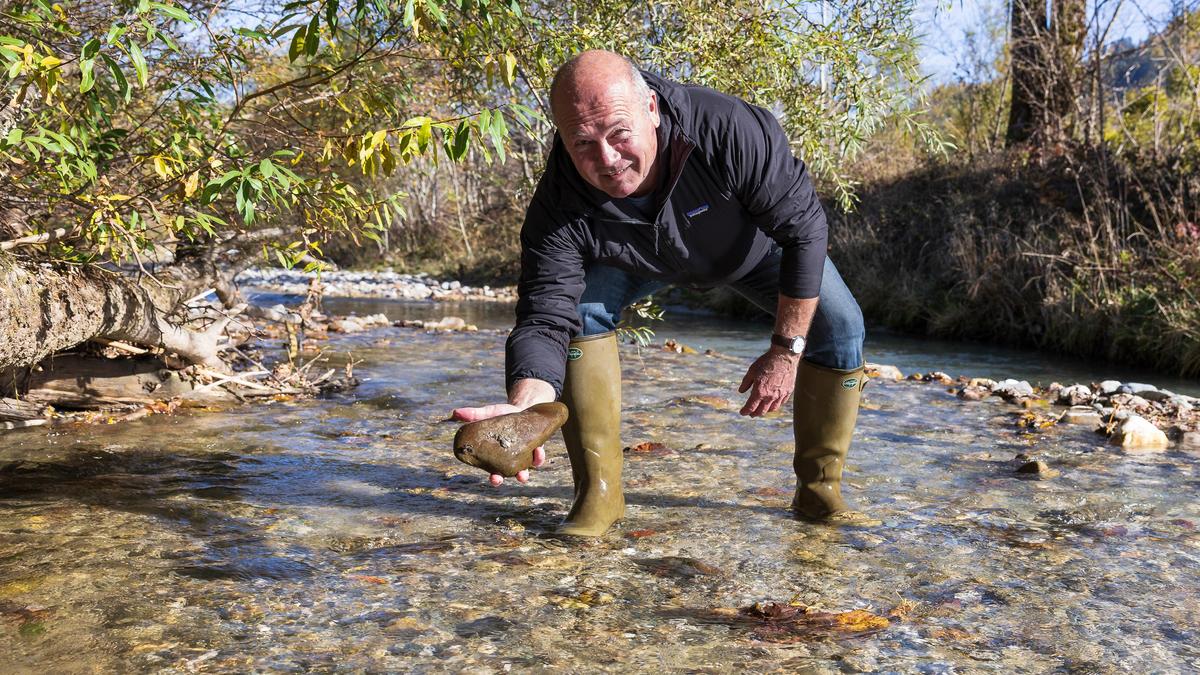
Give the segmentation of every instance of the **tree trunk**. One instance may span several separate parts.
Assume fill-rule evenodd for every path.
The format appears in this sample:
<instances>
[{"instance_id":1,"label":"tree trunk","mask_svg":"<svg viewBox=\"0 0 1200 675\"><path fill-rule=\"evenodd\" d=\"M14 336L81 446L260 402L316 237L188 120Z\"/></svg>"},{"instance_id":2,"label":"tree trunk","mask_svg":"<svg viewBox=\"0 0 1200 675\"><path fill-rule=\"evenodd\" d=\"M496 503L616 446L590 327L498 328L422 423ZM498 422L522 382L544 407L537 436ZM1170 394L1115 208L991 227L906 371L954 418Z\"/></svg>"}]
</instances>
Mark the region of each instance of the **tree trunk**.
<instances>
[{"instance_id":1,"label":"tree trunk","mask_svg":"<svg viewBox=\"0 0 1200 675\"><path fill-rule=\"evenodd\" d=\"M1006 142L1009 147L1031 144L1037 147L1063 142L1071 136L1077 99L1080 64L1086 32L1086 8L1083 0L1043 0L1011 0L1011 103ZM1052 22L1047 19L1047 7L1051 8Z\"/></svg>"},{"instance_id":2,"label":"tree trunk","mask_svg":"<svg viewBox=\"0 0 1200 675\"><path fill-rule=\"evenodd\" d=\"M91 409L123 404L145 404L173 398L196 398L206 400L234 400L233 395L218 387L205 386L183 378L178 371L168 370L160 359L153 357L122 359L69 355L48 359L30 377L29 389L24 398L31 404L49 404L58 407Z\"/></svg>"},{"instance_id":3,"label":"tree trunk","mask_svg":"<svg viewBox=\"0 0 1200 675\"><path fill-rule=\"evenodd\" d=\"M201 334L167 322L146 291L126 277L96 268L28 262L6 255L0 256L0 371L33 366L50 355L97 337L130 342L150 347L162 347L192 362L216 368L224 367L217 355L216 342L227 321L216 322Z\"/></svg>"}]
</instances>

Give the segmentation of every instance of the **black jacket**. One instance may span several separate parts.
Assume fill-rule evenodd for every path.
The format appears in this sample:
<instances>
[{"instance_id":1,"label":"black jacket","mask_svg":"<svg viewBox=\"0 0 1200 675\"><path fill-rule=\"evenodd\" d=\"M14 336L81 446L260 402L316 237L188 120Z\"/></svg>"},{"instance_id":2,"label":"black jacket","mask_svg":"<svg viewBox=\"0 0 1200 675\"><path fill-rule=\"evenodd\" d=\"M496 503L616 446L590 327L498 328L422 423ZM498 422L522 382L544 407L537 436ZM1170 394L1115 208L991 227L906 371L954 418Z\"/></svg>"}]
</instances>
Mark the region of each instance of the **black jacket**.
<instances>
[{"instance_id":1,"label":"black jacket","mask_svg":"<svg viewBox=\"0 0 1200 675\"><path fill-rule=\"evenodd\" d=\"M532 198L521 233L522 263L516 324L506 343L506 374L509 388L519 378L540 378L561 392L568 341L582 329L576 307L584 287L584 268L594 262L622 269L639 277L710 287L738 280L754 268L772 248L772 240L784 249L779 291L794 298L818 297L827 243L827 222L803 161L793 157L788 140L776 119L766 110L708 88L687 86L644 73L647 82L658 95L660 114L658 161L668 168L667 180L655 195L657 217L654 222L588 184L576 170L557 134L543 175Z\"/></svg>"}]
</instances>

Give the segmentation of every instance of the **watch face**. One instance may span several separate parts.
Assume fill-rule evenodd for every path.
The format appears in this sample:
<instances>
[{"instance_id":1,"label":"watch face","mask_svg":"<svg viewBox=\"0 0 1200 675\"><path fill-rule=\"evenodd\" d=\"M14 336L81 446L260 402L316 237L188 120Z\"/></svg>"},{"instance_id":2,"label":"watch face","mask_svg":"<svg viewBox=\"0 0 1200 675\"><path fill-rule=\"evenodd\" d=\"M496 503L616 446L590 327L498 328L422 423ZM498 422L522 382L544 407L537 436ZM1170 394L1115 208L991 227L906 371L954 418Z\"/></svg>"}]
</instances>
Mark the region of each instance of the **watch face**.
<instances>
[{"instance_id":1,"label":"watch face","mask_svg":"<svg viewBox=\"0 0 1200 675\"><path fill-rule=\"evenodd\" d=\"M805 337L798 336L792 339L792 343L790 347L791 352L795 354L800 354L803 352L805 345Z\"/></svg>"}]
</instances>

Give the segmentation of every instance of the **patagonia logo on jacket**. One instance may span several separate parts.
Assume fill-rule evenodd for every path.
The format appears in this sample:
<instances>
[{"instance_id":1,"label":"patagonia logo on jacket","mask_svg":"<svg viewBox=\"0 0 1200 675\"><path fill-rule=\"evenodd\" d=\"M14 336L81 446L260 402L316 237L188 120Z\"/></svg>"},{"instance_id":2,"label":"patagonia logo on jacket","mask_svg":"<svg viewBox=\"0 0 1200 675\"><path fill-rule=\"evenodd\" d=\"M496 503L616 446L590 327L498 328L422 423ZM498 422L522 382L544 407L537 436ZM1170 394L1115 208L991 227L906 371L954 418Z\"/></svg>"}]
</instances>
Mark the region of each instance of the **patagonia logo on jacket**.
<instances>
[{"instance_id":1,"label":"patagonia logo on jacket","mask_svg":"<svg viewBox=\"0 0 1200 675\"><path fill-rule=\"evenodd\" d=\"M709 209L709 204L705 203L688 211L684 214L689 218L695 217L708 211Z\"/></svg>"}]
</instances>

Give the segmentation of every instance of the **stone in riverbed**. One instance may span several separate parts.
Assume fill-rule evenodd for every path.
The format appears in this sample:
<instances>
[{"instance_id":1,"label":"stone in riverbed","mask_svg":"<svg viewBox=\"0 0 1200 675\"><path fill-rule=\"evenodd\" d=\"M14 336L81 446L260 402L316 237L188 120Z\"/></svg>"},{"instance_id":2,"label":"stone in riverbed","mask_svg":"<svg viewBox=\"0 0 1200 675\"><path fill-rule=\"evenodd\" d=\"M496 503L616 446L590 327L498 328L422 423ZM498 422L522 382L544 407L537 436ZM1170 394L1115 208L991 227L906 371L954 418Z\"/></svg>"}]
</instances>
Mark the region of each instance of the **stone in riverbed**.
<instances>
[{"instance_id":1,"label":"stone in riverbed","mask_svg":"<svg viewBox=\"0 0 1200 675\"><path fill-rule=\"evenodd\" d=\"M1060 472L1050 468L1046 462L1039 460L1032 460L1024 463L1015 470L1017 474L1034 475L1040 478L1053 478L1059 476Z\"/></svg>"},{"instance_id":2,"label":"stone in riverbed","mask_svg":"<svg viewBox=\"0 0 1200 675\"><path fill-rule=\"evenodd\" d=\"M1101 420L1101 416L1099 412L1092 408L1087 406L1074 406L1062 414L1060 421L1067 424L1081 424L1094 425L1099 424Z\"/></svg>"},{"instance_id":3,"label":"stone in riverbed","mask_svg":"<svg viewBox=\"0 0 1200 675\"><path fill-rule=\"evenodd\" d=\"M992 393L1000 396L1008 401L1013 401L1019 399L1033 396L1034 392L1032 386L1026 381L1019 381L1011 379L1007 379L1000 382L992 389Z\"/></svg>"},{"instance_id":4,"label":"stone in riverbed","mask_svg":"<svg viewBox=\"0 0 1200 675\"><path fill-rule=\"evenodd\" d=\"M867 363L865 369L867 376L873 379L893 380L897 381L905 379L903 374L896 366Z\"/></svg>"},{"instance_id":5,"label":"stone in riverbed","mask_svg":"<svg viewBox=\"0 0 1200 675\"><path fill-rule=\"evenodd\" d=\"M566 406L556 402L535 405L518 412L469 423L459 429L454 440L454 454L462 462L482 469L490 473L510 477L532 466L534 449L541 445L566 422L568 414Z\"/></svg>"},{"instance_id":6,"label":"stone in riverbed","mask_svg":"<svg viewBox=\"0 0 1200 675\"><path fill-rule=\"evenodd\" d=\"M967 385L958 389L957 393L957 397L964 400L973 401L983 400L991 395L991 390L981 387Z\"/></svg>"},{"instance_id":7,"label":"stone in riverbed","mask_svg":"<svg viewBox=\"0 0 1200 675\"><path fill-rule=\"evenodd\" d=\"M1107 380L1100 383L1099 382L1098 389L1099 394L1103 396L1109 396L1118 392L1122 385L1119 381L1113 380Z\"/></svg>"},{"instance_id":8,"label":"stone in riverbed","mask_svg":"<svg viewBox=\"0 0 1200 675\"><path fill-rule=\"evenodd\" d=\"M1164 452L1169 444L1166 434L1146 419L1136 415L1130 415L1119 425L1110 440L1113 444L1122 446L1127 452L1136 453Z\"/></svg>"},{"instance_id":9,"label":"stone in riverbed","mask_svg":"<svg viewBox=\"0 0 1200 675\"><path fill-rule=\"evenodd\" d=\"M1058 403L1071 406L1080 406L1091 402L1093 397L1091 390L1086 385L1078 384L1063 388L1058 394Z\"/></svg>"}]
</instances>

